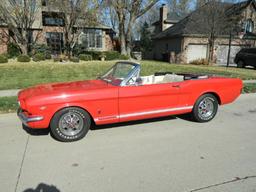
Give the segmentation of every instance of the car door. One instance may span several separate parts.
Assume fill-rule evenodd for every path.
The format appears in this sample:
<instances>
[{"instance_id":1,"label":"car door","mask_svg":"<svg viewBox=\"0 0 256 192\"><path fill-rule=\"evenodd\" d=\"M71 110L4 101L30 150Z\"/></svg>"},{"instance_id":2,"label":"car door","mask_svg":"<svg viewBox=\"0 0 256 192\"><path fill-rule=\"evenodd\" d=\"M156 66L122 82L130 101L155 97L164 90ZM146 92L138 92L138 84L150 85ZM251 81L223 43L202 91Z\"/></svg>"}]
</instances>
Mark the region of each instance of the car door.
<instances>
[{"instance_id":1,"label":"car door","mask_svg":"<svg viewBox=\"0 0 256 192\"><path fill-rule=\"evenodd\" d=\"M134 86L123 86L119 88L119 101L118 99L119 107L119 115L120 121L134 120L155 117L162 116L168 114L173 111L179 106L179 102L180 84L179 82L175 83L155 84L146 85Z\"/></svg>"}]
</instances>

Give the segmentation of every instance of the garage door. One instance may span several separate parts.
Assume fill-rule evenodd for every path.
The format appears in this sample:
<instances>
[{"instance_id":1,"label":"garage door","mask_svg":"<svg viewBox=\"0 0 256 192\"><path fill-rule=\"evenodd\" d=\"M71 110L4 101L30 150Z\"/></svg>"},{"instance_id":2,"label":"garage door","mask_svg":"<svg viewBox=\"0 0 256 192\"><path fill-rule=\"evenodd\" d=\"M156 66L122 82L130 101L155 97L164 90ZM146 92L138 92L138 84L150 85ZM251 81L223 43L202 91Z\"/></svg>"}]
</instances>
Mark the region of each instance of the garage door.
<instances>
[{"instance_id":1,"label":"garage door","mask_svg":"<svg viewBox=\"0 0 256 192\"><path fill-rule=\"evenodd\" d=\"M219 47L218 45L217 54L217 64L226 64L227 62L228 52L229 46L227 45L220 45ZM241 47L239 46L231 46L230 59L230 64L234 64L234 59L237 53L240 51Z\"/></svg>"},{"instance_id":2,"label":"garage door","mask_svg":"<svg viewBox=\"0 0 256 192\"><path fill-rule=\"evenodd\" d=\"M187 59L188 63L194 60L201 59L205 59L207 56L207 45L188 45L187 55Z\"/></svg>"}]
</instances>

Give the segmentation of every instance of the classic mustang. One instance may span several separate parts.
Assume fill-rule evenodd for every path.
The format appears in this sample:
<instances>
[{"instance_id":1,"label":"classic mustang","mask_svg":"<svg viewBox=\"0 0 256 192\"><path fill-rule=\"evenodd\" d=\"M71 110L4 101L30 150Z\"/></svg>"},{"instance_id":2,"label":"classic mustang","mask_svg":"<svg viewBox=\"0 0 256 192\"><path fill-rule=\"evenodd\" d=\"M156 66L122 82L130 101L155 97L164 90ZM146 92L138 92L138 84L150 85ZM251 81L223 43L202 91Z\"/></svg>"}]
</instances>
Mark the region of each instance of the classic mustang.
<instances>
[{"instance_id":1,"label":"classic mustang","mask_svg":"<svg viewBox=\"0 0 256 192\"><path fill-rule=\"evenodd\" d=\"M50 128L52 135L57 139L61 141L74 141L83 138L87 133L92 123L99 124L107 124L172 115L190 113L197 122L207 122L213 119L217 112L218 106L233 102L240 95L242 88L242 81L239 79L202 75L184 74L176 74L169 72L161 72L148 76L140 76L141 65L137 63L124 61L126 62L118 62L109 70L103 75L96 80L91 80L63 83L45 84L36 86L20 91L18 95L18 101L20 105L18 112L18 116L25 125L31 128Z\"/></svg>"}]
</instances>

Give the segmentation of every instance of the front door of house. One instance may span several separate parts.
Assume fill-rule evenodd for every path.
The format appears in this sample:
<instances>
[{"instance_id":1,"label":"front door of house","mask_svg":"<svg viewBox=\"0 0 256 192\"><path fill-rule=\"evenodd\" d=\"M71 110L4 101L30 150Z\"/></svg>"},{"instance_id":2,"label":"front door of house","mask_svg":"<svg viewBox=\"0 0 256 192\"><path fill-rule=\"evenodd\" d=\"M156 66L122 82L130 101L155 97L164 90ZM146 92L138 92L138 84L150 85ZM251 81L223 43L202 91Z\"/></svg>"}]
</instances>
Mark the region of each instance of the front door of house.
<instances>
[{"instance_id":1,"label":"front door of house","mask_svg":"<svg viewBox=\"0 0 256 192\"><path fill-rule=\"evenodd\" d=\"M50 49L51 49L52 53L53 54L57 54L57 55L62 53L64 47L63 42L63 33L55 32L48 32L50 33L46 33L47 44Z\"/></svg>"}]
</instances>

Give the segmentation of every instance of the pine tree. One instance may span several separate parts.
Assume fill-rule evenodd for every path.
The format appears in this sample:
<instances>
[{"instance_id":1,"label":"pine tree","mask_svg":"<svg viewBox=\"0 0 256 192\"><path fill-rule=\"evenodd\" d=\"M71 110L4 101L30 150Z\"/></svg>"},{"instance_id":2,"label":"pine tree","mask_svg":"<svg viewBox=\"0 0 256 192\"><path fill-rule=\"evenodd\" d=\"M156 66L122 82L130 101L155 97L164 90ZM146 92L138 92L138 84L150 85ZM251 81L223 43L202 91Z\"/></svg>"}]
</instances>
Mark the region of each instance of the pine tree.
<instances>
[{"instance_id":1,"label":"pine tree","mask_svg":"<svg viewBox=\"0 0 256 192\"><path fill-rule=\"evenodd\" d=\"M143 52L147 51L151 51L152 50L152 46L151 33L149 29L149 24L145 21L141 29L141 42L140 40L141 44L141 51Z\"/></svg>"}]
</instances>

